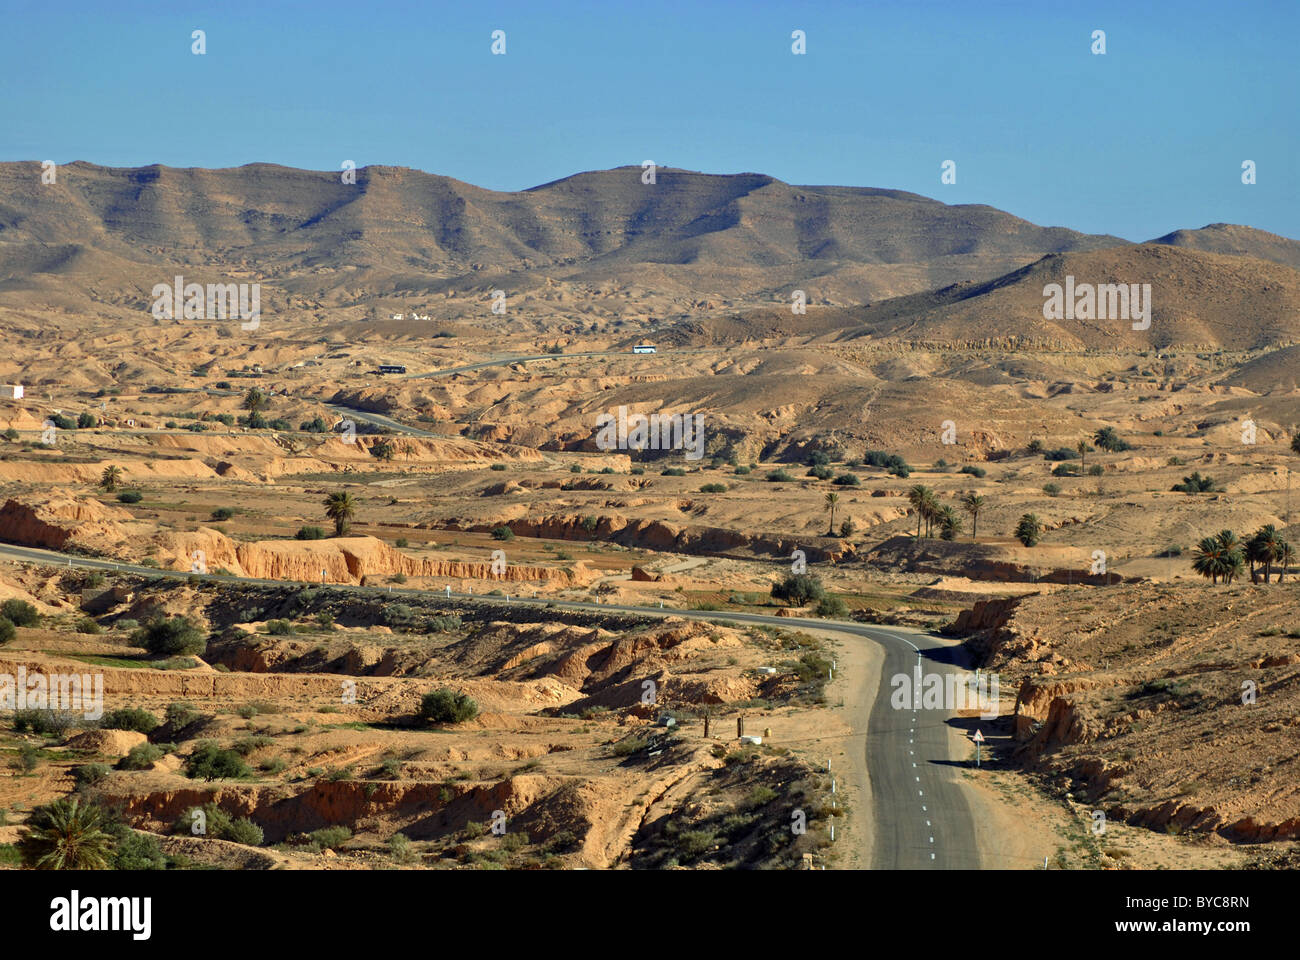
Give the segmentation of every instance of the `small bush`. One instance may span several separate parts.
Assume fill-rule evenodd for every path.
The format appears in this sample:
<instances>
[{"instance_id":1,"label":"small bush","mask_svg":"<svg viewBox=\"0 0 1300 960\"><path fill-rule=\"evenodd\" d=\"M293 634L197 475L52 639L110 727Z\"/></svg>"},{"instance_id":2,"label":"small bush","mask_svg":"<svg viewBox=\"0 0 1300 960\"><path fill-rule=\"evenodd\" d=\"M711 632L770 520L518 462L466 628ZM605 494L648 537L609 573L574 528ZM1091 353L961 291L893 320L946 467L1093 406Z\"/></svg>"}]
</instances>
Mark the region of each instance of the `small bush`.
<instances>
[{"instance_id":1,"label":"small bush","mask_svg":"<svg viewBox=\"0 0 1300 960\"><path fill-rule=\"evenodd\" d=\"M724 483L711 483L700 486L700 492L705 493L722 493L727 492L728 488Z\"/></svg>"},{"instance_id":2,"label":"small bush","mask_svg":"<svg viewBox=\"0 0 1300 960\"><path fill-rule=\"evenodd\" d=\"M128 753L119 761L118 768L124 770L144 770L148 769L165 755L166 751L161 747L157 745L145 743L132 747Z\"/></svg>"},{"instance_id":3,"label":"small bush","mask_svg":"<svg viewBox=\"0 0 1300 960\"><path fill-rule=\"evenodd\" d=\"M986 470L982 467L970 465L967 465L960 468L960 473L974 476L978 478L982 478L986 476Z\"/></svg>"},{"instance_id":4,"label":"small bush","mask_svg":"<svg viewBox=\"0 0 1300 960\"><path fill-rule=\"evenodd\" d=\"M250 846L260 846L264 840L264 833L262 829L247 818L239 818L232 821L224 830L221 839Z\"/></svg>"},{"instance_id":5,"label":"small bush","mask_svg":"<svg viewBox=\"0 0 1300 960\"><path fill-rule=\"evenodd\" d=\"M507 465L499 463L496 463L491 465L490 469L498 472L507 470Z\"/></svg>"},{"instance_id":6,"label":"small bush","mask_svg":"<svg viewBox=\"0 0 1300 960\"><path fill-rule=\"evenodd\" d=\"M221 779L239 779L249 777L252 771L236 751L221 748L213 741L205 741L200 744L186 762L186 775L192 779L216 780Z\"/></svg>"},{"instance_id":7,"label":"small bush","mask_svg":"<svg viewBox=\"0 0 1300 960\"><path fill-rule=\"evenodd\" d=\"M72 773L78 787L94 786L100 782L107 776L111 769L108 765L100 763L92 763L74 767Z\"/></svg>"},{"instance_id":8,"label":"small bush","mask_svg":"<svg viewBox=\"0 0 1300 960\"><path fill-rule=\"evenodd\" d=\"M666 468L661 471L661 475L678 477L686 475L686 471L684 468L676 467L672 467L670 468Z\"/></svg>"},{"instance_id":9,"label":"small bush","mask_svg":"<svg viewBox=\"0 0 1300 960\"><path fill-rule=\"evenodd\" d=\"M233 517L235 512L232 508L226 507L221 507L211 511L211 519L215 521L223 521L228 520Z\"/></svg>"},{"instance_id":10,"label":"small bush","mask_svg":"<svg viewBox=\"0 0 1300 960\"><path fill-rule=\"evenodd\" d=\"M300 540L316 540L325 539L327 535L326 531L322 527L316 526L301 526L295 535L295 539Z\"/></svg>"},{"instance_id":11,"label":"small bush","mask_svg":"<svg viewBox=\"0 0 1300 960\"><path fill-rule=\"evenodd\" d=\"M120 708L105 713L100 722L100 728L136 731L147 735L159 726L159 720L151 712L138 708Z\"/></svg>"},{"instance_id":12,"label":"small bush","mask_svg":"<svg viewBox=\"0 0 1300 960\"><path fill-rule=\"evenodd\" d=\"M1060 486L1054 483L1048 483L1043 486L1042 491L1049 496L1054 497L1060 493Z\"/></svg>"},{"instance_id":13,"label":"small bush","mask_svg":"<svg viewBox=\"0 0 1300 960\"><path fill-rule=\"evenodd\" d=\"M784 469L778 469L767 474L766 479L769 482L792 482L796 479Z\"/></svg>"},{"instance_id":14,"label":"small bush","mask_svg":"<svg viewBox=\"0 0 1300 960\"><path fill-rule=\"evenodd\" d=\"M4 617L0 616L0 645L10 642L16 637L16 629L12 621Z\"/></svg>"},{"instance_id":15,"label":"small bush","mask_svg":"<svg viewBox=\"0 0 1300 960\"><path fill-rule=\"evenodd\" d=\"M443 688L424 695L418 717L424 721L439 724L454 724L470 720L477 716L479 709L476 701L462 693L458 693L448 688Z\"/></svg>"},{"instance_id":16,"label":"small bush","mask_svg":"<svg viewBox=\"0 0 1300 960\"><path fill-rule=\"evenodd\" d=\"M830 618L844 617L848 611L845 601L838 597L826 595L818 603L815 611L818 616Z\"/></svg>"},{"instance_id":17,"label":"small bush","mask_svg":"<svg viewBox=\"0 0 1300 960\"><path fill-rule=\"evenodd\" d=\"M183 701L176 701L169 704L165 710L164 719L173 732L183 729L198 721L203 715L191 704Z\"/></svg>"},{"instance_id":18,"label":"small bush","mask_svg":"<svg viewBox=\"0 0 1300 960\"><path fill-rule=\"evenodd\" d=\"M155 620L136 631L132 638L152 654L159 656L179 656L201 654L206 649L206 641L203 634L194 623L184 616L177 616L172 618Z\"/></svg>"},{"instance_id":19,"label":"small bush","mask_svg":"<svg viewBox=\"0 0 1300 960\"><path fill-rule=\"evenodd\" d=\"M502 525L492 530L491 534L493 538L499 541L509 541L514 540L515 536L512 530L508 526Z\"/></svg>"},{"instance_id":20,"label":"small bush","mask_svg":"<svg viewBox=\"0 0 1300 960\"><path fill-rule=\"evenodd\" d=\"M771 596L775 599L784 601L794 606L801 606L815 600L821 600L825 595L825 590L819 579L809 574L788 574L782 581L773 585L771 589Z\"/></svg>"},{"instance_id":21,"label":"small bush","mask_svg":"<svg viewBox=\"0 0 1300 960\"><path fill-rule=\"evenodd\" d=\"M352 837L350 829L344 826L330 826L314 831L309 835L312 841L316 843L323 849L333 849L340 846Z\"/></svg>"},{"instance_id":22,"label":"small bush","mask_svg":"<svg viewBox=\"0 0 1300 960\"><path fill-rule=\"evenodd\" d=\"M116 499L120 502L128 504L133 504L141 502L143 498L143 494L139 491L130 490L121 492L117 495Z\"/></svg>"},{"instance_id":23,"label":"small bush","mask_svg":"<svg viewBox=\"0 0 1300 960\"><path fill-rule=\"evenodd\" d=\"M850 473L846 473L836 477L833 482L835 485L846 486L860 486L861 482L857 475Z\"/></svg>"},{"instance_id":24,"label":"small bush","mask_svg":"<svg viewBox=\"0 0 1300 960\"><path fill-rule=\"evenodd\" d=\"M17 626L33 626L39 623L41 618L39 613L33 605L24 601L16 599L9 599L0 604L0 615L7 619Z\"/></svg>"},{"instance_id":25,"label":"small bush","mask_svg":"<svg viewBox=\"0 0 1300 960\"><path fill-rule=\"evenodd\" d=\"M282 636L292 634L292 625L287 619L276 619L267 622L266 627L267 634L271 635Z\"/></svg>"},{"instance_id":26,"label":"small bush","mask_svg":"<svg viewBox=\"0 0 1300 960\"><path fill-rule=\"evenodd\" d=\"M74 628L78 634L96 635L102 632L102 626L92 618L88 617L82 617L75 623Z\"/></svg>"}]
</instances>

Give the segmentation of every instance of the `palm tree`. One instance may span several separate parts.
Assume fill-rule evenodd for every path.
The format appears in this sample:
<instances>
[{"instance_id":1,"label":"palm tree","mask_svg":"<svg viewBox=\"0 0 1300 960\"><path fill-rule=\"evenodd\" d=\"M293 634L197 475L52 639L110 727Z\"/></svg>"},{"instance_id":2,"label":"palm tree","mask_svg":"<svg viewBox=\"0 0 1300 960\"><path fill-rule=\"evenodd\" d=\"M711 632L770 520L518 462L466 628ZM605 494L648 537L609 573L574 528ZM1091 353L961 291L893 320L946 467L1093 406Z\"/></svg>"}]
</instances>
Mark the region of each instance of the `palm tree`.
<instances>
[{"instance_id":1,"label":"palm tree","mask_svg":"<svg viewBox=\"0 0 1300 960\"><path fill-rule=\"evenodd\" d=\"M1279 564L1279 583L1283 582L1285 572L1295 560L1296 556L1294 548L1285 540L1281 540L1279 550L1278 562Z\"/></svg>"},{"instance_id":2,"label":"palm tree","mask_svg":"<svg viewBox=\"0 0 1300 960\"><path fill-rule=\"evenodd\" d=\"M1080 455L1081 459L1080 474L1086 474L1086 454L1090 447L1086 439L1080 439L1076 445L1076 450Z\"/></svg>"},{"instance_id":3,"label":"palm tree","mask_svg":"<svg viewBox=\"0 0 1300 960\"><path fill-rule=\"evenodd\" d=\"M1224 529L1214 538L1220 547L1220 566L1226 584L1230 584L1235 577L1240 574L1245 564L1244 551L1241 542L1233 531Z\"/></svg>"},{"instance_id":4,"label":"palm tree","mask_svg":"<svg viewBox=\"0 0 1300 960\"><path fill-rule=\"evenodd\" d=\"M1256 563L1262 564L1264 568L1264 583L1270 583L1272 566L1281 559L1281 550L1285 541L1274 525L1269 524L1260 528L1245 546L1246 558L1251 561L1252 573L1252 582L1255 582L1254 567Z\"/></svg>"},{"instance_id":5,"label":"palm tree","mask_svg":"<svg viewBox=\"0 0 1300 960\"><path fill-rule=\"evenodd\" d=\"M939 509L936 518L941 530L941 538L945 540L952 540L961 530L962 522L956 510L951 505L944 505Z\"/></svg>"},{"instance_id":6,"label":"palm tree","mask_svg":"<svg viewBox=\"0 0 1300 960\"><path fill-rule=\"evenodd\" d=\"M117 465L109 465L104 468L100 479L99 484L107 492L114 492L123 475L123 471L121 467Z\"/></svg>"},{"instance_id":7,"label":"palm tree","mask_svg":"<svg viewBox=\"0 0 1300 960\"><path fill-rule=\"evenodd\" d=\"M978 516L985 503L985 496L977 495L973 490L965 494L960 501L963 509L972 516L972 539L975 539L976 535Z\"/></svg>"},{"instance_id":8,"label":"palm tree","mask_svg":"<svg viewBox=\"0 0 1300 960\"><path fill-rule=\"evenodd\" d=\"M355 513L356 503L351 494L345 491L337 491L328 495L325 501L326 514L334 523L336 537L342 537L348 531L349 523Z\"/></svg>"},{"instance_id":9,"label":"palm tree","mask_svg":"<svg viewBox=\"0 0 1300 960\"><path fill-rule=\"evenodd\" d=\"M31 868L41 870L100 870L108 868L112 845L111 837L103 828L105 821L102 809L90 804L82 805L81 798L75 797L57 800L33 813L30 826L18 844L24 863Z\"/></svg>"},{"instance_id":10,"label":"palm tree","mask_svg":"<svg viewBox=\"0 0 1300 960\"><path fill-rule=\"evenodd\" d=\"M933 492L926 486L917 483L908 491L908 500L912 507L916 510L918 519L917 538L921 537L921 525L926 516L926 505L933 501Z\"/></svg>"},{"instance_id":11,"label":"palm tree","mask_svg":"<svg viewBox=\"0 0 1300 960\"><path fill-rule=\"evenodd\" d=\"M921 508L926 522L926 536L929 537L932 533L934 522L938 519L941 509L937 495L932 491L927 490L926 496L924 497Z\"/></svg>"},{"instance_id":12,"label":"palm tree","mask_svg":"<svg viewBox=\"0 0 1300 960\"><path fill-rule=\"evenodd\" d=\"M1014 535L1027 547L1034 547L1038 542L1042 532L1042 527L1040 519L1032 513L1026 513L1020 518L1016 527Z\"/></svg>"},{"instance_id":13,"label":"palm tree","mask_svg":"<svg viewBox=\"0 0 1300 960\"><path fill-rule=\"evenodd\" d=\"M1219 576L1223 574L1222 549L1218 540L1213 537L1206 537L1199 540L1192 564L1193 571L1204 577L1211 579L1212 584L1217 584Z\"/></svg>"},{"instance_id":14,"label":"palm tree","mask_svg":"<svg viewBox=\"0 0 1300 960\"><path fill-rule=\"evenodd\" d=\"M829 536L834 536L834 525L835 511L838 505L840 498L838 493L834 492L828 492L825 496L824 501L827 508L830 512L830 519L828 531Z\"/></svg>"}]
</instances>

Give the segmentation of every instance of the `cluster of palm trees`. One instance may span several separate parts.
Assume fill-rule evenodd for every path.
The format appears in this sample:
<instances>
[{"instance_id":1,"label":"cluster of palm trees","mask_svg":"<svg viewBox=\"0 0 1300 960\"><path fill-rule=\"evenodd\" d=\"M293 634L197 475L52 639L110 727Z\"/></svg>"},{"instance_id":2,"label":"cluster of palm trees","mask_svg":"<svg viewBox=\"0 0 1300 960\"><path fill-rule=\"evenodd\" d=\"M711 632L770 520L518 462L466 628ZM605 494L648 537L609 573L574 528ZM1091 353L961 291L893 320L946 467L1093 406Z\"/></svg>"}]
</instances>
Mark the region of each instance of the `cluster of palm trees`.
<instances>
[{"instance_id":1,"label":"cluster of palm trees","mask_svg":"<svg viewBox=\"0 0 1300 960\"><path fill-rule=\"evenodd\" d=\"M1195 572L1217 584L1221 578L1228 585L1248 567L1252 582L1258 583L1261 575L1265 583L1270 582L1274 567L1277 566L1278 581L1282 582L1286 571L1296 559L1295 550L1273 524L1262 526L1248 541L1243 541L1231 530L1224 530L1213 536L1204 538L1198 543L1191 566Z\"/></svg>"},{"instance_id":2,"label":"cluster of palm trees","mask_svg":"<svg viewBox=\"0 0 1300 960\"><path fill-rule=\"evenodd\" d=\"M917 538L922 537L922 524L925 528L925 536L929 537L937 527L943 540L951 540L963 530L963 521L952 505L941 504L936 493L925 485L917 484L908 491L908 500L918 517ZM959 501L961 508L972 517L972 539L976 536L978 516L984 505L986 499L972 491L964 494Z\"/></svg>"}]
</instances>

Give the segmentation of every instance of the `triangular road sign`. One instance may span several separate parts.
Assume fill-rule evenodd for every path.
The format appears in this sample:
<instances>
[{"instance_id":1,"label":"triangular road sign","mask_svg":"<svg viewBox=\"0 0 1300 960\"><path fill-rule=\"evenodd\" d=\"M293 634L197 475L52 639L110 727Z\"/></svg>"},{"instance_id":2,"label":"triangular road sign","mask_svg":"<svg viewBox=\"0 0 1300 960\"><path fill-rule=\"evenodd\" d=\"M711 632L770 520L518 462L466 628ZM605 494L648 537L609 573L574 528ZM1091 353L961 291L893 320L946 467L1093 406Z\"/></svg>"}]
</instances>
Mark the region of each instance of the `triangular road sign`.
<instances>
[{"instance_id":1,"label":"triangular road sign","mask_svg":"<svg viewBox=\"0 0 1300 960\"><path fill-rule=\"evenodd\" d=\"M975 743L981 743L985 740L980 730L977 728L972 738Z\"/></svg>"}]
</instances>

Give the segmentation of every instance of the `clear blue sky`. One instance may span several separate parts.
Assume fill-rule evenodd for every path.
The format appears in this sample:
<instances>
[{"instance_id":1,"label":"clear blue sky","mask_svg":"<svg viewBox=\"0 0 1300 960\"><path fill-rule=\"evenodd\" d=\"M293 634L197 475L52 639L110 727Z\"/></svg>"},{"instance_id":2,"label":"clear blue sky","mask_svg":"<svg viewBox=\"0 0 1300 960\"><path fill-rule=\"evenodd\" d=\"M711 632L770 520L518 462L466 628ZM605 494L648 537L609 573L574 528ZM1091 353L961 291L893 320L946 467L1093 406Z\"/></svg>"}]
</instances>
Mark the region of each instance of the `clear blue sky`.
<instances>
[{"instance_id":1,"label":"clear blue sky","mask_svg":"<svg viewBox=\"0 0 1300 960\"><path fill-rule=\"evenodd\" d=\"M1298 118L1300 5L1296 0L1034 2L887 0L801 4L738 0L478 3L446 4L430 0L142 2L134 0L0 0L0 159L220 167L259 161L337 171L342 161L410 166L496 189L521 189L584 170L653 161L712 173L759 171L790 182L902 188L953 203L987 203L1036 222L1142 240L1215 221L1243 223L1300 239L1300 122ZM1106 30L1107 55L1090 54L1092 30ZM1257 162L1257 185L1241 185L1241 161ZM940 163L957 162L957 184L940 185ZM792 30L807 31L807 55L791 54ZM507 55L489 53L494 29L506 30ZM193 29L206 30L207 55L191 54Z\"/></svg>"}]
</instances>

